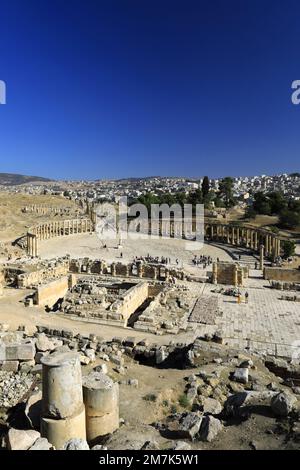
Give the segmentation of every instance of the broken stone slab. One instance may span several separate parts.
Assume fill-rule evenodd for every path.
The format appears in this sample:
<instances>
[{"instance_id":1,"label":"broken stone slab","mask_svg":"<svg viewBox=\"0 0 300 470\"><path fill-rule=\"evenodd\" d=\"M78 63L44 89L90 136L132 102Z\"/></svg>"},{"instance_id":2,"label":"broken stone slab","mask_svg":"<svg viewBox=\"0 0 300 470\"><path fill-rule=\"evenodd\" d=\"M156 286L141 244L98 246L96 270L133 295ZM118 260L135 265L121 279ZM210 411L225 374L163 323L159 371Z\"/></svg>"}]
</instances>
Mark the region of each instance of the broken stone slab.
<instances>
[{"instance_id":1,"label":"broken stone slab","mask_svg":"<svg viewBox=\"0 0 300 470\"><path fill-rule=\"evenodd\" d=\"M204 416L201 425L201 427L199 435L200 440L201 440L209 442L213 441L217 434L221 431L223 427L222 422L218 419L210 415L206 416Z\"/></svg>"},{"instance_id":2,"label":"broken stone slab","mask_svg":"<svg viewBox=\"0 0 300 470\"><path fill-rule=\"evenodd\" d=\"M249 379L249 371L248 367L243 367L245 368L238 368L233 372L232 376L232 380L233 380L240 383L247 384Z\"/></svg>"},{"instance_id":3,"label":"broken stone slab","mask_svg":"<svg viewBox=\"0 0 300 470\"><path fill-rule=\"evenodd\" d=\"M168 354L166 350L162 349L157 349L155 355L156 364L160 364L165 361L168 356Z\"/></svg>"},{"instance_id":4,"label":"broken stone slab","mask_svg":"<svg viewBox=\"0 0 300 470\"><path fill-rule=\"evenodd\" d=\"M36 442L39 437L40 439L40 433L34 430L20 430L11 428L8 432L5 438L7 450L28 450Z\"/></svg>"},{"instance_id":5,"label":"broken stone slab","mask_svg":"<svg viewBox=\"0 0 300 470\"><path fill-rule=\"evenodd\" d=\"M90 360L90 362L94 362L96 359L96 355L95 350L90 348L86 348L85 351L85 356L89 358Z\"/></svg>"},{"instance_id":6,"label":"broken stone slab","mask_svg":"<svg viewBox=\"0 0 300 470\"><path fill-rule=\"evenodd\" d=\"M191 412L187 412L183 413L177 413L171 416L168 421L167 426L168 431L173 437L178 438L187 438L193 440L198 432L199 432L202 420L202 416L197 413Z\"/></svg>"},{"instance_id":7,"label":"broken stone slab","mask_svg":"<svg viewBox=\"0 0 300 470\"><path fill-rule=\"evenodd\" d=\"M72 438L65 443L63 447L63 450L90 450L88 444L86 440L78 438Z\"/></svg>"},{"instance_id":8,"label":"broken stone slab","mask_svg":"<svg viewBox=\"0 0 300 470\"><path fill-rule=\"evenodd\" d=\"M10 343L8 344L0 343L0 361L11 361L26 360L30 360L34 359L35 353L35 346L31 340L26 340L20 343Z\"/></svg>"},{"instance_id":9,"label":"broken stone slab","mask_svg":"<svg viewBox=\"0 0 300 470\"><path fill-rule=\"evenodd\" d=\"M32 450L42 451L40 450L54 450L54 448L50 442L45 438L38 438L33 445L29 448L30 452Z\"/></svg>"},{"instance_id":10,"label":"broken stone slab","mask_svg":"<svg viewBox=\"0 0 300 470\"><path fill-rule=\"evenodd\" d=\"M276 416L285 417L291 412L297 400L293 395L282 392L280 392L273 397L271 401L271 406L272 410Z\"/></svg>"},{"instance_id":11,"label":"broken stone slab","mask_svg":"<svg viewBox=\"0 0 300 470\"><path fill-rule=\"evenodd\" d=\"M85 356L86 355L82 354L79 356L80 362L80 364L83 365L87 365L91 362L89 357Z\"/></svg>"},{"instance_id":12,"label":"broken stone slab","mask_svg":"<svg viewBox=\"0 0 300 470\"><path fill-rule=\"evenodd\" d=\"M222 406L219 401L213 398L207 397L202 401L203 409L203 413L208 414L216 415L220 414L222 410Z\"/></svg>"},{"instance_id":13,"label":"broken stone slab","mask_svg":"<svg viewBox=\"0 0 300 470\"><path fill-rule=\"evenodd\" d=\"M175 450L179 451L184 450L191 450L191 445L189 443L182 441L176 441L170 448L170 450Z\"/></svg>"},{"instance_id":14,"label":"broken stone slab","mask_svg":"<svg viewBox=\"0 0 300 470\"><path fill-rule=\"evenodd\" d=\"M277 392L266 390L264 391L247 391L236 393L228 397L224 405L224 411L227 416L231 416L241 412L246 408L253 406L259 406L264 405L270 406L271 400Z\"/></svg>"},{"instance_id":15,"label":"broken stone slab","mask_svg":"<svg viewBox=\"0 0 300 470\"><path fill-rule=\"evenodd\" d=\"M46 333L39 333L36 338L36 346L37 350L41 352L52 351L58 347L63 345L62 341L55 338L50 339L44 334Z\"/></svg>"},{"instance_id":16,"label":"broken stone slab","mask_svg":"<svg viewBox=\"0 0 300 470\"><path fill-rule=\"evenodd\" d=\"M115 365L120 366L120 367L124 365L124 358L120 357L121 356L111 354L109 357L110 361L114 363Z\"/></svg>"},{"instance_id":17,"label":"broken stone slab","mask_svg":"<svg viewBox=\"0 0 300 470\"><path fill-rule=\"evenodd\" d=\"M0 367L2 371L3 370L9 372L17 372L19 367L19 361L15 361L7 360L0 363Z\"/></svg>"},{"instance_id":18,"label":"broken stone slab","mask_svg":"<svg viewBox=\"0 0 300 470\"><path fill-rule=\"evenodd\" d=\"M27 420L29 424L32 428L36 430L40 428L40 418L42 411L42 392L39 390L34 393L27 399L24 412Z\"/></svg>"},{"instance_id":19,"label":"broken stone slab","mask_svg":"<svg viewBox=\"0 0 300 470\"><path fill-rule=\"evenodd\" d=\"M94 446L89 450L97 450L95 451L99 450L97 451L102 450L108 450L108 448L107 447L103 445L98 444Z\"/></svg>"},{"instance_id":20,"label":"broken stone slab","mask_svg":"<svg viewBox=\"0 0 300 470\"><path fill-rule=\"evenodd\" d=\"M30 371L35 367L35 361L33 360L28 360L30 361L25 361L20 363L19 366L19 371L22 372L28 373Z\"/></svg>"}]
</instances>

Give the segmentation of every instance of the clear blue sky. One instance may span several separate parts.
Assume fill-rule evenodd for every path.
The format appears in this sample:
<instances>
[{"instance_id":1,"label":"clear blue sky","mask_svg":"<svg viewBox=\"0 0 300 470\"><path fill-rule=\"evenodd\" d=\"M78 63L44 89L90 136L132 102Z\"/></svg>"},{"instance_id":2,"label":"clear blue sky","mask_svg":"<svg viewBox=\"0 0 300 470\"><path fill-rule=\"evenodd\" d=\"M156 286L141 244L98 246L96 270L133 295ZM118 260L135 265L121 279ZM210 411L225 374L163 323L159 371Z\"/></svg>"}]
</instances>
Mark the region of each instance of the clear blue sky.
<instances>
[{"instance_id":1,"label":"clear blue sky","mask_svg":"<svg viewBox=\"0 0 300 470\"><path fill-rule=\"evenodd\" d=\"M7 83L7 104L0 107L0 172L13 172L60 178L97 178L157 175L218 176L287 172L299 170L300 136L300 107L291 104L291 81L300 78L300 2L296 0L99 0L0 0L0 79Z\"/></svg>"}]
</instances>

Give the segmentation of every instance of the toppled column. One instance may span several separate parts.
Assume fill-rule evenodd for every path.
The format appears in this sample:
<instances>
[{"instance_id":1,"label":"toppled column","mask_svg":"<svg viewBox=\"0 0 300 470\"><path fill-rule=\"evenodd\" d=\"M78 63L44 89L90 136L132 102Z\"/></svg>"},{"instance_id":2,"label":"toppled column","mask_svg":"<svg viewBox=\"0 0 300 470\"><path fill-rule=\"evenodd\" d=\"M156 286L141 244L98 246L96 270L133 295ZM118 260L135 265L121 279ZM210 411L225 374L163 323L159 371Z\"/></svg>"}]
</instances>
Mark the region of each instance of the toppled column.
<instances>
[{"instance_id":1,"label":"toppled column","mask_svg":"<svg viewBox=\"0 0 300 470\"><path fill-rule=\"evenodd\" d=\"M65 442L72 438L79 438L86 439L85 416L85 411L83 401L81 368L78 354L71 352L61 353L57 352L49 355L42 358L43 370L43 391L42 406L41 435L47 438L50 443L57 449L62 448Z\"/></svg>"},{"instance_id":2,"label":"toppled column","mask_svg":"<svg viewBox=\"0 0 300 470\"><path fill-rule=\"evenodd\" d=\"M119 385L103 373L99 372L93 372L83 378L83 394L86 411L86 422L87 440L90 442L96 441L100 437L112 433L119 428Z\"/></svg>"}]
</instances>

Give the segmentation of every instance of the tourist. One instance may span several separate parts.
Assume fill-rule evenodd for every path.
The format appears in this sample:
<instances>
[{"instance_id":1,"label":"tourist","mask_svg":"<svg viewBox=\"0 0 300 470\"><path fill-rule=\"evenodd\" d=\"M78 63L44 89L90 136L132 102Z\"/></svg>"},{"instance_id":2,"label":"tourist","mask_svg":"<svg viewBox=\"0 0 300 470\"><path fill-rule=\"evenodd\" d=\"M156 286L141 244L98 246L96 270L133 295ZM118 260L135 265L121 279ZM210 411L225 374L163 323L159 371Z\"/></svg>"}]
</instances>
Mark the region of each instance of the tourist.
<instances>
[{"instance_id":1,"label":"tourist","mask_svg":"<svg viewBox=\"0 0 300 470\"><path fill-rule=\"evenodd\" d=\"M245 303L248 303L248 299L249 295L247 291L246 290L245 297Z\"/></svg>"}]
</instances>

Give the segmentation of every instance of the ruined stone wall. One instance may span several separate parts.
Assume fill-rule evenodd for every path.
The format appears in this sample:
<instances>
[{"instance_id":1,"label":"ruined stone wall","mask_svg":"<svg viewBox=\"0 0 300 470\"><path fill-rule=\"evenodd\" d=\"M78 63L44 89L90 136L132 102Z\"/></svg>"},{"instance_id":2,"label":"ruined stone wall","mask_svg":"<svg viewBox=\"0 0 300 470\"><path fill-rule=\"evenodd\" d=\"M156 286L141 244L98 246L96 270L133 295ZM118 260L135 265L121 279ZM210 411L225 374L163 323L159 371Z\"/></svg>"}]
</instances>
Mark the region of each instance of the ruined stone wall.
<instances>
[{"instance_id":1,"label":"ruined stone wall","mask_svg":"<svg viewBox=\"0 0 300 470\"><path fill-rule=\"evenodd\" d=\"M284 281L289 282L300 283L300 269L293 269L274 267L265 267L264 270L264 279L271 280Z\"/></svg>"},{"instance_id":2,"label":"ruined stone wall","mask_svg":"<svg viewBox=\"0 0 300 470\"><path fill-rule=\"evenodd\" d=\"M64 215L66 216L72 214L70 213L78 212L78 210L80 210L75 207L67 206L38 204L31 204L33 205L29 205L25 206L21 209L23 213L34 213L38 215L59 215L63 216Z\"/></svg>"},{"instance_id":3,"label":"ruined stone wall","mask_svg":"<svg viewBox=\"0 0 300 470\"><path fill-rule=\"evenodd\" d=\"M81 258L77 259L72 259L70 260L70 264L69 266L70 272L77 273L103 274L107 273L106 264L104 261L100 260L94 260L87 258Z\"/></svg>"},{"instance_id":4,"label":"ruined stone wall","mask_svg":"<svg viewBox=\"0 0 300 470\"><path fill-rule=\"evenodd\" d=\"M55 279L68 274L69 270L69 263L68 259L60 260L60 263L54 266L43 267L34 271L24 273L17 275L17 288L31 288L38 284L42 283L51 279Z\"/></svg>"},{"instance_id":5,"label":"ruined stone wall","mask_svg":"<svg viewBox=\"0 0 300 470\"><path fill-rule=\"evenodd\" d=\"M109 264L101 260L94 260L87 258L82 258L78 259L70 259L70 272L77 273L107 274L118 277L134 277L139 278L168 280L169 276L182 280L186 277L184 271L179 269L166 267L165 265L145 263L137 263L135 266L133 263L125 264L121 263L121 262Z\"/></svg>"},{"instance_id":6,"label":"ruined stone wall","mask_svg":"<svg viewBox=\"0 0 300 470\"><path fill-rule=\"evenodd\" d=\"M37 287L33 297L33 302L35 305L39 305L52 307L56 302L59 298L63 298L66 294L69 287L69 276L64 276L59 279L54 280L47 283L43 285Z\"/></svg>"},{"instance_id":7,"label":"ruined stone wall","mask_svg":"<svg viewBox=\"0 0 300 470\"><path fill-rule=\"evenodd\" d=\"M131 314L137 310L139 306L141 306L149 296L148 283L146 282L142 282L131 288L124 294L123 298L116 301L110 306L110 310L117 312L122 315L125 320L128 320Z\"/></svg>"},{"instance_id":8,"label":"ruined stone wall","mask_svg":"<svg viewBox=\"0 0 300 470\"><path fill-rule=\"evenodd\" d=\"M223 262L213 263L212 283L216 284L220 284L238 286L244 286L244 279L248 277L249 272L248 267L242 266L237 263Z\"/></svg>"}]
</instances>

